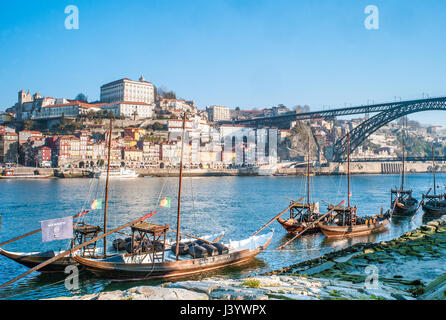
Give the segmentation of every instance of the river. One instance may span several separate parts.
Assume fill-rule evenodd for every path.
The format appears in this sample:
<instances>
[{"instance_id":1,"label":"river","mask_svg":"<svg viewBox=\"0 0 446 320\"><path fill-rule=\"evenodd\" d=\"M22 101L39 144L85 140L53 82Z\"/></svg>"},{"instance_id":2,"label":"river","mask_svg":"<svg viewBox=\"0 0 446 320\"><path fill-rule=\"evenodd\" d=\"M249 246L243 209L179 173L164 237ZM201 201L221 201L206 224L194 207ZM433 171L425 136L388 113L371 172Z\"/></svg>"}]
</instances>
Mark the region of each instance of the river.
<instances>
[{"instance_id":1,"label":"river","mask_svg":"<svg viewBox=\"0 0 446 320\"><path fill-rule=\"evenodd\" d=\"M276 214L285 209L292 199L296 200L305 195L306 177L192 177L183 179L181 231L199 236L226 231L222 241L243 239L250 235ZM0 180L1 242L40 227L40 221L73 215L83 209L88 209L93 199L104 198L104 181L97 179L49 179L21 181ZM288 250L279 251L275 249L289 239L277 221L269 226L275 229L274 238L268 249L260 254L253 262L246 266L229 268L216 272L203 274L192 279L211 276L224 277L237 277L260 273L280 268L305 260L320 256L330 251L346 247L356 242L389 240L417 227L423 223L423 214L421 210L413 221L392 221L387 230L379 234L351 239L329 241L321 234L304 236L291 244ZM153 177L110 181L108 225L109 230L154 210L158 211L149 221L176 227L176 203L178 188L178 178L157 178ZM136 285L160 283L151 281L139 282L112 282L98 278L87 272L80 272L79 289L70 291L65 288L64 275L40 274L36 272L8 287L0 290L0 299L36 299L85 294L108 290L125 289ZM382 206L386 211L390 206L390 187L399 186L401 177L397 175L352 175L351 180L351 204L358 206L358 215L369 215L379 213ZM311 178L311 201L320 201L321 212L325 212L326 205L322 200L337 204L347 197L347 184L345 176L317 176ZM39 233L4 246L6 250L26 252L68 248L68 241L41 242L41 234ZM432 186L431 174L410 174L406 176L405 188L412 188L417 199ZM4 283L29 269L0 255L0 282ZM86 223L103 225L103 210L93 210L85 216ZM159 208L159 200L163 197L172 197L172 208ZM436 181L442 191L445 185L443 174L439 173ZM108 244L112 242L117 235L109 237Z\"/></svg>"}]
</instances>

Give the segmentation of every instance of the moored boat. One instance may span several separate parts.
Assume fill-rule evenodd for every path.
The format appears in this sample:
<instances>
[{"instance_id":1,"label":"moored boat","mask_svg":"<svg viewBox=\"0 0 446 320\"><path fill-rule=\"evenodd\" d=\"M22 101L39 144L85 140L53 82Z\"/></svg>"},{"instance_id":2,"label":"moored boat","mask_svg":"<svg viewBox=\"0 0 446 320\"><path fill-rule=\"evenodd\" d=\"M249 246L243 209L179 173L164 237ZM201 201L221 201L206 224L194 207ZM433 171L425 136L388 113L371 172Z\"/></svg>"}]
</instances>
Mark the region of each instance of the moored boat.
<instances>
[{"instance_id":1,"label":"moored boat","mask_svg":"<svg viewBox=\"0 0 446 320\"><path fill-rule=\"evenodd\" d=\"M403 140L402 149L402 155L401 186L399 190L395 189L391 189L391 201L392 215L402 217L409 217L415 215L419 208L418 204L418 200L413 197L411 189L407 190L404 189L405 167L405 144Z\"/></svg>"},{"instance_id":2,"label":"moored boat","mask_svg":"<svg viewBox=\"0 0 446 320\"><path fill-rule=\"evenodd\" d=\"M0 254L12 260L29 268L32 268L51 258L55 257L57 255L61 252L50 251L42 252L27 252L29 253L21 252L13 252L4 250L0 248ZM72 257L64 257L50 264L39 270L39 271L44 273L49 272L64 272L65 268L70 265L79 265Z\"/></svg>"},{"instance_id":3,"label":"moored boat","mask_svg":"<svg viewBox=\"0 0 446 320\"><path fill-rule=\"evenodd\" d=\"M391 218L390 210L385 213L384 214L382 208L380 215L368 216L357 216L357 207L352 207L350 204L351 191L350 193L350 137L348 134L347 139L347 184L348 187L347 192L347 207L329 206L328 209L335 211L328 221L318 223L318 226L327 238L336 238L360 236L384 231Z\"/></svg>"},{"instance_id":4,"label":"moored boat","mask_svg":"<svg viewBox=\"0 0 446 320\"><path fill-rule=\"evenodd\" d=\"M17 173L12 169L5 169L0 175L0 179L18 179L16 180L23 179L46 179L50 177L50 175L43 175L39 174L37 170L32 174Z\"/></svg>"},{"instance_id":5,"label":"moored boat","mask_svg":"<svg viewBox=\"0 0 446 320\"><path fill-rule=\"evenodd\" d=\"M134 171L130 169L117 166L111 166L110 170L109 171L109 178L136 178L140 175ZM95 178L106 178L107 174L107 170L98 170L94 175Z\"/></svg>"},{"instance_id":6,"label":"moored boat","mask_svg":"<svg viewBox=\"0 0 446 320\"><path fill-rule=\"evenodd\" d=\"M55 251L51 250L43 252L14 252L5 250L0 248L0 254L12 260L29 268L33 268L50 259L62 253L64 251ZM75 237L72 241L71 246L78 244L85 240L96 236L101 229L100 227L88 225L83 223L75 223L73 228ZM78 266L78 264L71 255L57 260L40 269L39 272L46 273L64 272L66 267L72 265ZM79 251L77 254L84 256L94 256L98 255L96 248L96 242L94 244Z\"/></svg>"},{"instance_id":7,"label":"moored boat","mask_svg":"<svg viewBox=\"0 0 446 320\"><path fill-rule=\"evenodd\" d=\"M412 197L412 190L405 190L399 189L401 190L391 189L391 205L394 207L393 214L395 216L409 217L414 215L417 211L418 207L418 200Z\"/></svg>"},{"instance_id":8,"label":"moored boat","mask_svg":"<svg viewBox=\"0 0 446 320\"><path fill-rule=\"evenodd\" d=\"M321 216L318 209L316 209L317 204L302 204L298 203L293 205L290 209L290 218L286 219L278 218L277 220L287 232L291 234L295 234L300 232L307 228L306 233L310 234L319 232L320 229L318 225L312 223L316 220Z\"/></svg>"},{"instance_id":9,"label":"moored boat","mask_svg":"<svg viewBox=\"0 0 446 320\"><path fill-rule=\"evenodd\" d=\"M436 178L435 151L432 145L432 162L433 184L434 195L429 195L430 189L427 193L422 195L422 207L425 212L429 215L434 216L441 216L446 214L446 194L437 194L436 189L437 191Z\"/></svg>"},{"instance_id":10,"label":"moored boat","mask_svg":"<svg viewBox=\"0 0 446 320\"><path fill-rule=\"evenodd\" d=\"M310 168L310 139L308 136L307 153L307 165L306 174L307 178L306 203L303 204L299 203L291 203L290 209L290 214L288 219L277 218L277 220L286 231L291 234L295 234L299 233L304 230L306 234L308 234L320 232L320 229L317 223L313 222L317 220L323 215L319 211L319 203L310 203L310 175L311 177ZM328 219L329 217L325 218Z\"/></svg>"},{"instance_id":11,"label":"moored boat","mask_svg":"<svg viewBox=\"0 0 446 320\"><path fill-rule=\"evenodd\" d=\"M104 228L87 224L83 222L77 222L73 223L73 234L74 238L71 241L71 248L73 248L96 237L100 231L104 230L104 234L106 232L107 212L108 186L109 178L107 173L106 187L105 190L106 198L104 212ZM88 257L96 257L101 255L107 258L106 249L106 241L104 241L104 250L100 255L96 247L96 240L89 245L84 247L79 251L74 252L68 256L62 257L39 269L40 272L65 272L65 267L71 264L78 265L76 261L72 257L74 254ZM51 260L57 256L68 252L71 250L61 251L57 253L53 251L25 253L7 251L0 248L0 254L32 269L47 261ZM42 231L42 228L38 229L0 244L2 246L36 233ZM112 118L110 120L108 151L108 159L110 159L111 149ZM72 217L77 218L82 216L89 212L89 210L85 210ZM107 171L109 171L110 165L110 161L107 161Z\"/></svg>"},{"instance_id":12,"label":"moored boat","mask_svg":"<svg viewBox=\"0 0 446 320\"><path fill-rule=\"evenodd\" d=\"M425 212L430 215L441 216L446 215L446 194L441 194L443 195L428 196L430 195L423 195L423 204L422 207Z\"/></svg>"},{"instance_id":13,"label":"moored boat","mask_svg":"<svg viewBox=\"0 0 446 320\"><path fill-rule=\"evenodd\" d=\"M131 240L131 252L103 259L92 259L74 255L74 259L88 270L101 277L117 280L135 280L168 278L188 276L229 266L242 264L252 259L266 248L270 244L274 231L261 235L255 234L246 239L238 241L231 241L225 244L217 242L212 242L189 235L180 232L181 194L184 150L186 114L184 114L182 130L178 198L177 221L176 231L170 230L169 225L161 225L143 222L131 226L132 233ZM172 231L176 233L176 240L171 246L170 250L166 247L167 231ZM193 242L185 243L180 240L180 234L197 239Z\"/></svg>"},{"instance_id":14,"label":"moored boat","mask_svg":"<svg viewBox=\"0 0 446 320\"><path fill-rule=\"evenodd\" d=\"M330 223L320 223L319 227L326 237L331 238L349 237L367 235L384 231L390 220L390 211L370 217L370 216L361 217L356 215L357 207L343 207L333 209L336 213Z\"/></svg>"},{"instance_id":15,"label":"moored boat","mask_svg":"<svg viewBox=\"0 0 446 320\"><path fill-rule=\"evenodd\" d=\"M131 280L154 279L160 279L180 277L195 275L207 271L217 270L225 267L243 264L248 262L261 252L270 244L274 232L258 236L254 236L240 241L234 241L223 245L229 249L227 253L223 252L199 258L194 258L190 253L181 256L178 260L172 250L164 250L158 251L158 255L161 251L164 257L159 261L153 256L154 252L149 251L138 254L122 254L106 259L94 259L78 256L74 256L75 260L87 269L98 276L114 280Z\"/></svg>"}]
</instances>

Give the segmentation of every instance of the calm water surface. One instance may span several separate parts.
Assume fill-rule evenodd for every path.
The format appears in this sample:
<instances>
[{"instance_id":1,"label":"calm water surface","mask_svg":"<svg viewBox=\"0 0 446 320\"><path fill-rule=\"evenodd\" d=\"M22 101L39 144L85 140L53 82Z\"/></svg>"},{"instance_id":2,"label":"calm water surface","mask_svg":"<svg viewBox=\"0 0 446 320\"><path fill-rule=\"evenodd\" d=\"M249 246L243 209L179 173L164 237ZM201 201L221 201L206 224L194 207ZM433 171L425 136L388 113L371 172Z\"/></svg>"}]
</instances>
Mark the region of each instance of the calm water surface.
<instances>
[{"instance_id":1,"label":"calm water surface","mask_svg":"<svg viewBox=\"0 0 446 320\"><path fill-rule=\"evenodd\" d=\"M306 179L302 177L196 177L183 179L182 231L199 236L225 231L223 241L243 239L254 232L272 217L287 207L291 199L297 200L305 194ZM104 198L104 181L97 179L50 179L38 181L0 181L0 209L1 221L0 242L40 227L40 221L72 215L88 207L93 199ZM200 276L236 277L265 272L315 257L360 242L389 240L417 227L426 220L421 210L413 221L393 221L388 230L380 234L346 240L329 241L321 234L304 236L290 245L290 250L278 251L274 249L289 239L277 221L270 225L276 231L271 245L250 264L242 268L228 268L222 271L204 274ZM141 178L129 180L110 180L109 229L119 226L152 210L157 210L157 214L149 219L155 223L176 225L176 199L178 186L177 178ZM63 275L49 275L34 273L7 288L0 290L0 299L36 299L92 293L104 290L117 290L143 284L156 284L156 282L112 282L100 279L86 272L80 272L79 290L69 291L65 288ZM351 204L359 206L358 215L369 215L379 213L381 206L386 210L390 207L390 188L400 184L400 175L358 175L351 178L352 193ZM320 202L321 212L325 212L326 205L322 200L337 204L346 198L346 179L342 176L318 176L311 179L311 200ZM4 246L7 251L39 251L53 249L67 249L67 241L56 241L43 244L40 233ZM431 174L412 174L407 176L406 186L413 189L415 198L421 199L421 193L427 191L432 185ZM24 267L0 255L0 282L3 283L28 270ZM103 211L91 211L84 219L87 223L102 225ZM159 198L172 196L172 208L158 208ZM437 177L439 186L444 189L443 176L440 172ZM109 237L109 245L117 235Z\"/></svg>"}]
</instances>

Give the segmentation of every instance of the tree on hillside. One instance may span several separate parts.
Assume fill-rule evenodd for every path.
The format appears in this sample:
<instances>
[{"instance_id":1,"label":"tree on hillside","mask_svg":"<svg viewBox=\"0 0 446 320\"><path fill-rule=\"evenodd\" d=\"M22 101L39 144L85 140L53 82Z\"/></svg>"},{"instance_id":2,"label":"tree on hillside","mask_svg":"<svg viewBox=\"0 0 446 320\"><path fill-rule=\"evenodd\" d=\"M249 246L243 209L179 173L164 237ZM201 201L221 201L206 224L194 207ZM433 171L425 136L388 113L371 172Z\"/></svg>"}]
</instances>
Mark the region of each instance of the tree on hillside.
<instances>
[{"instance_id":1,"label":"tree on hillside","mask_svg":"<svg viewBox=\"0 0 446 320\"><path fill-rule=\"evenodd\" d=\"M176 95L174 91L170 90L169 92L165 87L161 87L157 89L157 94L162 97L168 99L176 99Z\"/></svg>"},{"instance_id":2,"label":"tree on hillside","mask_svg":"<svg viewBox=\"0 0 446 320\"><path fill-rule=\"evenodd\" d=\"M32 130L34 128L35 124L36 123L32 120L25 119L24 121L23 119L23 130Z\"/></svg>"},{"instance_id":3,"label":"tree on hillside","mask_svg":"<svg viewBox=\"0 0 446 320\"><path fill-rule=\"evenodd\" d=\"M164 125L158 122L155 122L152 126L153 130L158 131L164 130Z\"/></svg>"}]
</instances>

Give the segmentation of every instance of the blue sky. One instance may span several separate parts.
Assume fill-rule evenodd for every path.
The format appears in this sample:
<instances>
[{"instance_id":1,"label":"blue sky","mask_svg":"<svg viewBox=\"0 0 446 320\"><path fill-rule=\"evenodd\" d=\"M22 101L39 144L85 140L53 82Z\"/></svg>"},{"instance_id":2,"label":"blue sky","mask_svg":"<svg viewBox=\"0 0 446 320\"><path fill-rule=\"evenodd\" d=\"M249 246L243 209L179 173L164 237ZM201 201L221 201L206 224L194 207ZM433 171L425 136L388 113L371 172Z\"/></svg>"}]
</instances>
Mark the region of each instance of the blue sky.
<instances>
[{"instance_id":1,"label":"blue sky","mask_svg":"<svg viewBox=\"0 0 446 320\"><path fill-rule=\"evenodd\" d=\"M446 2L435 0L418 1L386 0L317 1L303 0L201 0L181 1L159 0L131 1L62 1L16 1L1 1L0 8L0 111L16 103L18 89L23 89L38 92L44 96L73 98L78 92L84 92L92 100L99 99L99 85L124 77L136 79L142 74L157 86L174 90L179 97L194 100L200 108L213 104L220 104L244 109L268 107L282 103L288 106L308 104L314 110L395 100L395 96L407 99L421 97L424 92L432 96L446 96L446 40ZM380 30L368 30L364 27L365 7L372 4L379 8ZM64 26L66 5L75 4L79 9L79 30L66 30ZM446 113L430 112L413 115L409 118L426 123L446 125Z\"/></svg>"}]
</instances>

